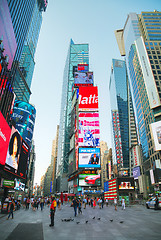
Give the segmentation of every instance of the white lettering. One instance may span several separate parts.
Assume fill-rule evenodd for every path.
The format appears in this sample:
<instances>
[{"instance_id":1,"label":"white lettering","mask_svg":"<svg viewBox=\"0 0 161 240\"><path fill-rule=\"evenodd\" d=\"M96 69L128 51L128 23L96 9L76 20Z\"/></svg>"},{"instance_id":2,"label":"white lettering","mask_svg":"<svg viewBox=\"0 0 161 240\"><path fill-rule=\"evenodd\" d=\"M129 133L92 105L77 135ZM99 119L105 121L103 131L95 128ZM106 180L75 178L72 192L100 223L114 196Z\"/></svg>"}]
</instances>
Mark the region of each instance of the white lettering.
<instances>
[{"instance_id":1,"label":"white lettering","mask_svg":"<svg viewBox=\"0 0 161 240\"><path fill-rule=\"evenodd\" d=\"M83 97L83 99L81 95L79 95L79 104L83 104L81 105L88 104L93 104L98 103L98 95L97 97L94 93L94 95L90 95L89 97Z\"/></svg>"},{"instance_id":2,"label":"white lettering","mask_svg":"<svg viewBox=\"0 0 161 240\"><path fill-rule=\"evenodd\" d=\"M6 138L4 134L3 135L2 131L0 127L0 135L5 142L6 142Z\"/></svg>"}]
</instances>

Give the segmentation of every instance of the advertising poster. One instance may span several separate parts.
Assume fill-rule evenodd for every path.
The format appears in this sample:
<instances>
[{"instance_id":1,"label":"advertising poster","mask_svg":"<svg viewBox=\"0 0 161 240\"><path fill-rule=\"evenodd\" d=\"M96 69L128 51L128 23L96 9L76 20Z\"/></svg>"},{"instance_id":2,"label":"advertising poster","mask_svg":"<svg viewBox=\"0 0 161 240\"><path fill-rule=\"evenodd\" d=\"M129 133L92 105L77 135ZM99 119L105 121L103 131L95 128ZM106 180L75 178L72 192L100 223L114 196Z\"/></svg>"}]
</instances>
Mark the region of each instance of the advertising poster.
<instances>
[{"instance_id":1,"label":"advertising poster","mask_svg":"<svg viewBox=\"0 0 161 240\"><path fill-rule=\"evenodd\" d=\"M133 170L133 175L134 179L139 179L137 178L141 175L140 172L140 166L136 166L138 167L134 167Z\"/></svg>"},{"instance_id":2,"label":"advertising poster","mask_svg":"<svg viewBox=\"0 0 161 240\"><path fill-rule=\"evenodd\" d=\"M13 109L12 119L14 120L16 124L16 128L19 132L22 137L26 142L30 147L33 135L34 128L36 115L36 111L35 107L28 103L21 101L15 100L14 106Z\"/></svg>"},{"instance_id":3,"label":"advertising poster","mask_svg":"<svg viewBox=\"0 0 161 240\"><path fill-rule=\"evenodd\" d=\"M77 86L84 86L84 84L87 86L93 86L93 72L75 72L74 75L74 85Z\"/></svg>"},{"instance_id":4,"label":"advertising poster","mask_svg":"<svg viewBox=\"0 0 161 240\"><path fill-rule=\"evenodd\" d=\"M154 142L155 148L156 151L160 151L161 149L161 121L160 121L150 124L151 128L151 131Z\"/></svg>"},{"instance_id":5,"label":"advertising poster","mask_svg":"<svg viewBox=\"0 0 161 240\"><path fill-rule=\"evenodd\" d=\"M29 147L27 144L20 135L17 130L13 127L12 128L11 135L8 149L7 154L6 161L4 169L5 170L10 172L17 176L18 176L24 179L26 178L26 173L27 163L29 152Z\"/></svg>"},{"instance_id":6,"label":"advertising poster","mask_svg":"<svg viewBox=\"0 0 161 240\"><path fill-rule=\"evenodd\" d=\"M79 111L98 111L98 88L95 86L91 87L79 87Z\"/></svg>"},{"instance_id":7,"label":"advertising poster","mask_svg":"<svg viewBox=\"0 0 161 240\"><path fill-rule=\"evenodd\" d=\"M23 183L18 180L16 180L16 183L14 189L16 190L25 191L25 184Z\"/></svg>"},{"instance_id":8,"label":"advertising poster","mask_svg":"<svg viewBox=\"0 0 161 240\"><path fill-rule=\"evenodd\" d=\"M99 118L99 114L98 112L90 113L83 112L79 113L79 139L78 141L79 147L86 146L91 146L93 147L100 146L100 131Z\"/></svg>"},{"instance_id":9,"label":"advertising poster","mask_svg":"<svg viewBox=\"0 0 161 240\"><path fill-rule=\"evenodd\" d=\"M6 157L9 143L11 132L11 130L9 126L6 121L1 112L0 113L0 163L1 165L5 165Z\"/></svg>"},{"instance_id":10,"label":"advertising poster","mask_svg":"<svg viewBox=\"0 0 161 240\"><path fill-rule=\"evenodd\" d=\"M100 148L79 148L79 168L99 168L101 167L100 160Z\"/></svg>"},{"instance_id":11,"label":"advertising poster","mask_svg":"<svg viewBox=\"0 0 161 240\"><path fill-rule=\"evenodd\" d=\"M118 178L118 189L121 190L135 190L134 179L135 178L131 178L127 177L128 178Z\"/></svg>"},{"instance_id":12,"label":"advertising poster","mask_svg":"<svg viewBox=\"0 0 161 240\"><path fill-rule=\"evenodd\" d=\"M89 70L89 64L78 64L77 69L79 72L88 72Z\"/></svg>"},{"instance_id":13,"label":"advertising poster","mask_svg":"<svg viewBox=\"0 0 161 240\"><path fill-rule=\"evenodd\" d=\"M79 174L79 186L84 186L82 187L87 186L100 186L101 182L100 179L100 175L96 174Z\"/></svg>"}]
</instances>

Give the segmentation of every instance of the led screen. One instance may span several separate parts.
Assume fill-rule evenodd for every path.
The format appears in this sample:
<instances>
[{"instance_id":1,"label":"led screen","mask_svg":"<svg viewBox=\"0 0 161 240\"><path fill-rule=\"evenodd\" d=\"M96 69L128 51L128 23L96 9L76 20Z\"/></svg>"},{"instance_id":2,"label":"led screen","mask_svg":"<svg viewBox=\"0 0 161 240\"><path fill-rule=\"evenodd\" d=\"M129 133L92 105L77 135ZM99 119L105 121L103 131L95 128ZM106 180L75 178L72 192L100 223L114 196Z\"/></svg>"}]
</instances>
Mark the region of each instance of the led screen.
<instances>
[{"instance_id":1,"label":"led screen","mask_svg":"<svg viewBox=\"0 0 161 240\"><path fill-rule=\"evenodd\" d=\"M93 113L89 112L90 113L85 112L81 112L80 114L79 112L79 137L78 141L79 147L82 146L93 146L91 147L99 146L100 144L99 139L100 141L100 132L99 117L99 113L97 112Z\"/></svg>"},{"instance_id":2,"label":"led screen","mask_svg":"<svg viewBox=\"0 0 161 240\"><path fill-rule=\"evenodd\" d=\"M14 189L16 190L25 191L25 184L23 183L18 180L16 180L16 183Z\"/></svg>"},{"instance_id":3,"label":"led screen","mask_svg":"<svg viewBox=\"0 0 161 240\"><path fill-rule=\"evenodd\" d=\"M9 143L11 132L11 130L9 126L3 116L1 112L0 113L0 164L5 165L6 157Z\"/></svg>"},{"instance_id":4,"label":"led screen","mask_svg":"<svg viewBox=\"0 0 161 240\"><path fill-rule=\"evenodd\" d=\"M79 87L79 111L98 111L98 89L95 85L94 87Z\"/></svg>"},{"instance_id":5,"label":"led screen","mask_svg":"<svg viewBox=\"0 0 161 240\"><path fill-rule=\"evenodd\" d=\"M12 119L14 120L16 124L16 128L20 133L20 134L22 137L30 147L33 135L34 128L35 122L36 112L35 107L28 103L16 100L15 101L13 109Z\"/></svg>"},{"instance_id":6,"label":"led screen","mask_svg":"<svg viewBox=\"0 0 161 240\"><path fill-rule=\"evenodd\" d=\"M100 179L100 175L94 174L79 174L79 186L100 186L101 182Z\"/></svg>"},{"instance_id":7,"label":"led screen","mask_svg":"<svg viewBox=\"0 0 161 240\"><path fill-rule=\"evenodd\" d=\"M18 176L24 179L26 178L26 173L27 163L29 152L29 147L27 144L20 135L17 130L13 127L12 128L11 135L8 149L7 154L5 166L4 168L5 170L10 172L17 176Z\"/></svg>"},{"instance_id":8,"label":"led screen","mask_svg":"<svg viewBox=\"0 0 161 240\"><path fill-rule=\"evenodd\" d=\"M16 39L14 33L12 22L8 6L7 0L1 0L0 3L0 39L4 40L2 42L2 43L4 50L3 55L6 56L9 64L8 65L8 69L11 69L12 64L17 46Z\"/></svg>"},{"instance_id":9,"label":"led screen","mask_svg":"<svg viewBox=\"0 0 161 240\"><path fill-rule=\"evenodd\" d=\"M156 152L157 151L161 150L161 121L157 121L159 122L152 123L151 126L151 132L153 137L155 148Z\"/></svg>"},{"instance_id":10,"label":"led screen","mask_svg":"<svg viewBox=\"0 0 161 240\"><path fill-rule=\"evenodd\" d=\"M118 178L118 189L121 190L134 190L135 188L134 182L134 178L126 177L128 178Z\"/></svg>"},{"instance_id":11,"label":"led screen","mask_svg":"<svg viewBox=\"0 0 161 240\"><path fill-rule=\"evenodd\" d=\"M75 72L74 75L74 85L76 86L80 86L86 84L86 86L89 85L87 86L92 86L93 84L93 72Z\"/></svg>"},{"instance_id":12,"label":"led screen","mask_svg":"<svg viewBox=\"0 0 161 240\"><path fill-rule=\"evenodd\" d=\"M140 172L140 166L136 166L138 167L134 167L133 170L133 175L134 179L139 179L137 178L141 175Z\"/></svg>"},{"instance_id":13,"label":"led screen","mask_svg":"<svg viewBox=\"0 0 161 240\"><path fill-rule=\"evenodd\" d=\"M77 69L79 72L88 72L89 70L89 65L87 64L78 64Z\"/></svg>"},{"instance_id":14,"label":"led screen","mask_svg":"<svg viewBox=\"0 0 161 240\"><path fill-rule=\"evenodd\" d=\"M100 168L101 164L100 166L100 148L79 148L79 168Z\"/></svg>"}]
</instances>

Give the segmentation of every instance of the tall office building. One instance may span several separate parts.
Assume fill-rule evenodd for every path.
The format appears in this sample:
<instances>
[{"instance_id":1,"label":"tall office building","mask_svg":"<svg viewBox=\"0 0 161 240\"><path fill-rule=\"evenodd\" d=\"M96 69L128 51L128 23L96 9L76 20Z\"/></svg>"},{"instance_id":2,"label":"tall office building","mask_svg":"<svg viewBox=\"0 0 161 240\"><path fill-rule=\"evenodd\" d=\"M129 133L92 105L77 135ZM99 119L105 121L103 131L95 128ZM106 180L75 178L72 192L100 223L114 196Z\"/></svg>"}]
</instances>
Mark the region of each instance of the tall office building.
<instances>
[{"instance_id":1,"label":"tall office building","mask_svg":"<svg viewBox=\"0 0 161 240\"><path fill-rule=\"evenodd\" d=\"M17 100L28 102L31 94L31 90L30 90L33 72L35 63L34 60L34 56L38 40L41 25L42 21L42 12L46 10L47 5L47 1L41 0L21 1L7 0L9 8L16 40L17 44L17 49L15 54L14 61L12 67L12 75L13 73L12 82L13 88L17 98Z\"/></svg>"},{"instance_id":2,"label":"tall office building","mask_svg":"<svg viewBox=\"0 0 161 240\"><path fill-rule=\"evenodd\" d=\"M70 127L70 122L71 124L70 118L72 103L72 89L74 85L73 70L78 64L83 63L89 64L89 49L88 44L74 44L73 40L71 40L68 53L64 70L63 82L62 91L61 107L60 118L59 130L58 145L58 150L57 169L56 173L57 177L57 190L59 191L63 191L68 189L67 182L68 165L69 161L68 155L70 150L70 137L69 133Z\"/></svg>"},{"instance_id":3,"label":"tall office building","mask_svg":"<svg viewBox=\"0 0 161 240\"><path fill-rule=\"evenodd\" d=\"M119 169L125 168L125 169L129 170L129 131L128 110L128 81L126 71L126 66L125 61L114 59L112 61L111 74L109 86L110 95L111 103L112 128L112 136L113 136L112 140L113 148L112 146L113 152L113 163L117 165Z\"/></svg>"},{"instance_id":4,"label":"tall office building","mask_svg":"<svg viewBox=\"0 0 161 240\"><path fill-rule=\"evenodd\" d=\"M141 154L143 161L144 176L145 178L143 184L149 193L158 188L161 177L160 163L161 153L160 155L161 146L156 146L157 140L155 137L156 127L154 133L152 130L154 126L161 127L161 53L161 12L155 11L153 12L143 12L140 14L132 13L128 15L124 28L116 31L116 37L119 47L121 55L126 57L126 61L128 74L132 95L134 105L135 115L139 139L139 143L141 148ZM158 132L158 136L160 136L160 132Z\"/></svg>"}]
</instances>

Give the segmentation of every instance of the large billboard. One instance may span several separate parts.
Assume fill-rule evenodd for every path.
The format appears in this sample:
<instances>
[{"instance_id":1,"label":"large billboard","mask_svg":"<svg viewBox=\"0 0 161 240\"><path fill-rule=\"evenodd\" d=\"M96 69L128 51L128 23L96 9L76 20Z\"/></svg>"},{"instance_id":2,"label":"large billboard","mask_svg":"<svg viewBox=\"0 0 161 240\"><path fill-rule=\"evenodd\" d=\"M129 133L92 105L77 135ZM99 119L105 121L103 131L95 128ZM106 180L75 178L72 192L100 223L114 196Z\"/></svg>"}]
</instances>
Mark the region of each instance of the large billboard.
<instances>
[{"instance_id":1,"label":"large billboard","mask_svg":"<svg viewBox=\"0 0 161 240\"><path fill-rule=\"evenodd\" d=\"M78 141L79 147L91 146L93 147L100 146L100 132L99 117L99 113L97 112L83 112L79 113L79 137Z\"/></svg>"},{"instance_id":2,"label":"large billboard","mask_svg":"<svg viewBox=\"0 0 161 240\"><path fill-rule=\"evenodd\" d=\"M152 71L151 66L147 52L144 42L143 38L141 37L139 37L135 42L136 47L139 60L142 70L143 75L146 88L150 105L151 108L155 108L161 105L161 104L158 92L155 81L154 76Z\"/></svg>"},{"instance_id":3,"label":"large billboard","mask_svg":"<svg viewBox=\"0 0 161 240\"><path fill-rule=\"evenodd\" d=\"M101 185L100 176L99 174L79 174L79 186L99 186Z\"/></svg>"},{"instance_id":4,"label":"large billboard","mask_svg":"<svg viewBox=\"0 0 161 240\"><path fill-rule=\"evenodd\" d=\"M151 132L153 139L155 147L155 151L160 151L161 149L161 121L160 121L150 124L151 128Z\"/></svg>"},{"instance_id":5,"label":"large billboard","mask_svg":"<svg viewBox=\"0 0 161 240\"><path fill-rule=\"evenodd\" d=\"M9 64L8 65L8 69L11 69L12 64L17 46L16 39L14 33L12 22L8 6L7 0L1 0L0 3L0 38L2 41L3 46L4 50L3 55L6 56Z\"/></svg>"},{"instance_id":6,"label":"large billboard","mask_svg":"<svg viewBox=\"0 0 161 240\"><path fill-rule=\"evenodd\" d=\"M79 163L78 167L81 168L99 168L101 167L100 158L100 148L79 148Z\"/></svg>"},{"instance_id":7,"label":"large billboard","mask_svg":"<svg viewBox=\"0 0 161 240\"><path fill-rule=\"evenodd\" d=\"M133 175L134 179L139 179L137 178L141 175L140 170L140 166L136 166L138 167L134 167L133 170Z\"/></svg>"},{"instance_id":8,"label":"large billboard","mask_svg":"<svg viewBox=\"0 0 161 240\"><path fill-rule=\"evenodd\" d=\"M77 71L82 72L88 72L89 70L89 64L78 64L77 69Z\"/></svg>"},{"instance_id":9,"label":"large billboard","mask_svg":"<svg viewBox=\"0 0 161 240\"><path fill-rule=\"evenodd\" d=\"M74 85L76 86L80 86L78 87L83 86L85 86L83 85L88 86L93 86L93 72L75 72L74 75Z\"/></svg>"},{"instance_id":10,"label":"large billboard","mask_svg":"<svg viewBox=\"0 0 161 240\"><path fill-rule=\"evenodd\" d=\"M0 164L5 165L6 157L9 143L11 132L11 130L9 126L3 116L1 112L0 113Z\"/></svg>"},{"instance_id":11,"label":"large billboard","mask_svg":"<svg viewBox=\"0 0 161 240\"><path fill-rule=\"evenodd\" d=\"M116 179L112 179L104 183L104 195L105 199L107 198L109 200L115 200L113 199L117 197L117 186Z\"/></svg>"},{"instance_id":12,"label":"large billboard","mask_svg":"<svg viewBox=\"0 0 161 240\"><path fill-rule=\"evenodd\" d=\"M95 86L91 87L79 87L79 111L98 111L98 88Z\"/></svg>"},{"instance_id":13,"label":"large billboard","mask_svg":"<svg viewBox=\"0 0 161 240\"><path fill-rule=\"evenodd\" d=\"M14 106L13 109L13 113L11 116L13 120L14 120L16 124L16 128L19 132L22 137L30 147L33 135L34 128L36 115L36 110L34 106L28 103L21 101L15 100Z\"/></svg>"},{"instance_id":14,"label":"large billboard","mask_svg":"<svg viewBox=\"0 0 161 240\"><path fill-rule=\"evenodd\" d=\"M29 147L27 144L20 135L17 130L13 127L12 128L9 145L7 153L6 161L5 163L4 170L8 171L17 176L24 179L26 178L26 174L27 164L29 153Z\"/></svg>"},{"instance_id":15,"label":"large billboard","mask_svg":"<svg viewBox=\"0 0 161 240\"><path fill-rule=\"evenodd\" d=\"M118 190L121 191L125 191L130 190L131 191L135 190L134 179L135 178L129 177L121 178L121 177L117 179L118 183Z\"/></svg>"}]
</instances>

